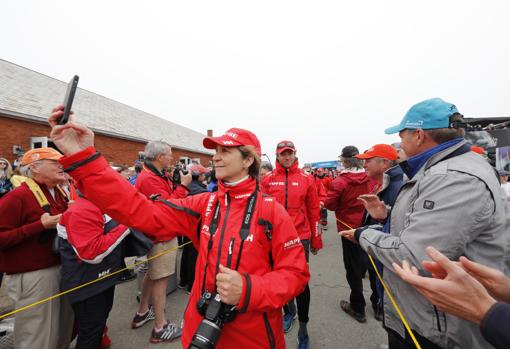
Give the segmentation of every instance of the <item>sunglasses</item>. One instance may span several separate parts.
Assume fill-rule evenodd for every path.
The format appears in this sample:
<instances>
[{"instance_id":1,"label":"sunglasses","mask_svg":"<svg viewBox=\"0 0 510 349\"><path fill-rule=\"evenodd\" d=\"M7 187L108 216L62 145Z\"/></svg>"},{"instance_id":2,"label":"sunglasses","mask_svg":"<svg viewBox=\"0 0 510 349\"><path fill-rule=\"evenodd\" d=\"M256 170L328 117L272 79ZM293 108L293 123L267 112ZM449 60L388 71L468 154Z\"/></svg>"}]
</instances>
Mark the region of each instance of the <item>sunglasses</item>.
<instances>
[{"instance_id":1,"label":"sunglasses","mask_svg":"<svg viewBox=\"0 0 510 349\"><path fill-rule=\"evenodd\" d=\"M295 148L294 144L291 142L280 142L279 144L278 142L277 148L285 148L283 147Z\"/></svg>"},{"instance_id":2,"label":"sunglasses","mask_svg":"<svg viewBox=\"0 0 510 349\"><path fill-rule=\"evenodd\" d=\"M0 165L7 165L7 163L5 162L0 162Z\"/></svg>"}]
</instances>

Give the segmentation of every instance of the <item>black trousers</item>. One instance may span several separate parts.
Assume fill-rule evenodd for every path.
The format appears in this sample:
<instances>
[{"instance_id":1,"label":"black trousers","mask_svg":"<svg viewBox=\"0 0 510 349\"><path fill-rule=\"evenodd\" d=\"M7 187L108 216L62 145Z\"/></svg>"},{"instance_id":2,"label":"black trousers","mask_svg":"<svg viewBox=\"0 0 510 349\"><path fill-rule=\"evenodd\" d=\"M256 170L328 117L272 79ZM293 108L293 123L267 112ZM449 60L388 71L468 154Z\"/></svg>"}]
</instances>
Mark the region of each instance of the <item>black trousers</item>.
<instances>
[{"instance_id":1,"label":"black trousers","mask_svg":"<svg viewBox=\"0 0 510 349\"><path fill-rule=\"evenodd\" d=\"M362 274L367 268L364 258L369 258L359 245L342 238L343 259L346 272L346 278L351 290L350 296L350 300L351 307L355 312L364 314L366 304L363 292ZM373 308L375 309L379 303L379 299L376 287L376 274L371 264L368 267L371 290L372 288L372 294L370 298Z\"/></svg>"},{"instance_id":2,"label":"black trousers","mask_svg":"<svg viewBox=\"0 0 510 349\"><path fill-rule=\"evenodd\" d=\"M191 243L183 247L182 255L181 259L180 278L181 285L187 285L187 290L191 292L191 289L194 282L195 276L195 267L198 255L198 252ZM190 241L187 237L183 237L183 244Z\"/></svg>"},{"instance_id":3,"label":"black trousers","mask_svg":"<svg viewBox=\"0 0 510 349\"><path fill-rule=\"evenodd\" d=\"M95 349L100 347L101 340L108 316L113 304L115 286L112 287L101 293L82 301L71 304L74 311L78 338L77 339L76 349Z\"/></svg>"},{"instance_id":4,"label":"black trousers","mask_svg":"<svg viewBox=\"0 0 510 349\"><path fill-rule=\"evenodd\" d=\"M402 338L398 333L388 328L385 328L388 333L388 341L389 349L415 349L416 347L412 339L406 330L406 337ZM443 349L437 345L413 331L414 336L422 348L423 349Z\"/></svg>"}]
</instances>

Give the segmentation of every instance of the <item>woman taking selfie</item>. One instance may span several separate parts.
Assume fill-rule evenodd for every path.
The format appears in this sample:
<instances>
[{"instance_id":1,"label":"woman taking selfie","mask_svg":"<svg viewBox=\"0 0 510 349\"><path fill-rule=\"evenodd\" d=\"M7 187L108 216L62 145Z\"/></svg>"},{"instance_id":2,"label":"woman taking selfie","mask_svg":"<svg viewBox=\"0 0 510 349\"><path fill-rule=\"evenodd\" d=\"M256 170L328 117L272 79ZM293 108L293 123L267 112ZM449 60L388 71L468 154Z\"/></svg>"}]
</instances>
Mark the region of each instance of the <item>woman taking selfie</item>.
<instances>
[{"instance_id":1,"label":"woman taking selfie","mask_svg":"<svg viewBox=\"0 0 510 349\"><path fill-rule=\"evenodd\" d=\"M199 254L196 266L196 278L185 314L182 341L183 348L285 348L281 307L302 291L310 278L302 247L292 221L282 206L269 197L263 197L258 188L261 148L257 137L249 131L233 128L220 137L206 137L203 142L204 147L216 150L213 161L218 181L218 191L167 201L157 200L151 201L139 193L127 182L111 169L105 159L94 149L93 132L85 126L74 123L73 118L66 125L57 125L57 121L63 114L63 105L54 109L49 121L52 128L51 139L65 155L61 162L68 173L74 178L79 189L92 202L118 222L137 229L154 238L170 240L178 234L184 234L192 241Z\"/></svg>"}]
</instances>

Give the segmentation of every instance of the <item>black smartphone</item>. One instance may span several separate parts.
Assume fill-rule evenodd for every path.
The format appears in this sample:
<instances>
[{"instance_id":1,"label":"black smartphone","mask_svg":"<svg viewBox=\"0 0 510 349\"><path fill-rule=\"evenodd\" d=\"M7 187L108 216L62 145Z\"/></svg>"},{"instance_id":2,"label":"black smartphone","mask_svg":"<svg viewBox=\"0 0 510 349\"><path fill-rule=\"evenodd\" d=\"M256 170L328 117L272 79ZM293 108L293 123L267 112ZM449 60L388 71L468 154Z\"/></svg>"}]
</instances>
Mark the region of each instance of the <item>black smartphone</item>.
<instances>
[{"instance_id":1,"label":"black smartphone","mask_svg":"<svg viewBox=\"0 0 510 349\"><path fill-rule=\"evenodd\" d=\"M75 75L70 81L68 85L64 101L64 112L63 116L59 119L59 125L67 124L71 110L72 105L77 87L79 79L79 76Z\"/></svg>"}]
</instances>

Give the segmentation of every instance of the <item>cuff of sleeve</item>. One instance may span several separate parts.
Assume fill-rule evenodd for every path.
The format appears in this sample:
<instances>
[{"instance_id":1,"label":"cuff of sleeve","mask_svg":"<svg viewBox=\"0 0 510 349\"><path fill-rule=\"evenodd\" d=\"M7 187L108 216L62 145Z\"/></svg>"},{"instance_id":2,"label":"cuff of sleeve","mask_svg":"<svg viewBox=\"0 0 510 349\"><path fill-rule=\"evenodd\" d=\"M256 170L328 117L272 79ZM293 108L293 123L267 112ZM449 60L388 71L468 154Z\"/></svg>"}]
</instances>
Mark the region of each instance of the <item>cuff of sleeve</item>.
<instances>
[{"instance_id":1,"label":"cuff of sleeve","mask_svg":"<svg viewBox=\"0 0 510 349\"><path fill-rule=\"evenodd\" d=\"M238 306L239 304L238 310L242 313L247 311L249 305L251 294L251 279L249 275L250 274L245 273L243 276L243 288L241 297Z\"/></svg>"},{"instance_id":2,"label":"cuff of sleeve","mask_svg":"<svg viewBox=\"0 0 510 349\"><path fill-rule=\"evenodd\" d=\"M495 323L498 323L501 319L501 312L505 310L503 309L510 306L508 304L500 303L495 303L487 312L482 320L480 324L480 329L482 334L485 339L488 339L491 335L491 331Z\"/></svg>"},{"instance_id":3,"label":"cuff of sleeve","mask_svg":"<svg viewBox=\"0 0 510 349\"><path fill-rule=\"evenodd\" d=\"M84 164L69 172L75 180L79 180L91 173L95 173L99 171L108 166L106 159L100 155L98 158ZM85 160L92 156L96 153L96 149L91 146L77 153L75 153L69 156L64 156L58 161L63 165L64 169L68 168L77 163Z\"/></svg>"},{"instance_id":4,"label":"cuff of sleeve","mask_svg":"<svg viewBox=\"0 0 510 349\"><path fill-rule=\"evenodd\" d=\"M26 225L24 225L22 230L25 234L27 236L33 236L44 231L45 229L40 219L36 221Z\"/></svg>"},{"instance_id":5,"label":"cuff of sleeve","mask_svg":"<svg viewBox=\"0 0 510 349\"><path fill-rule=\"evenodd\" d=\"M358 227L355 231L354 236L357 242L359 243L361 233L366 229L363 227L359 228Z\"/></svg>"}]
</instances>

